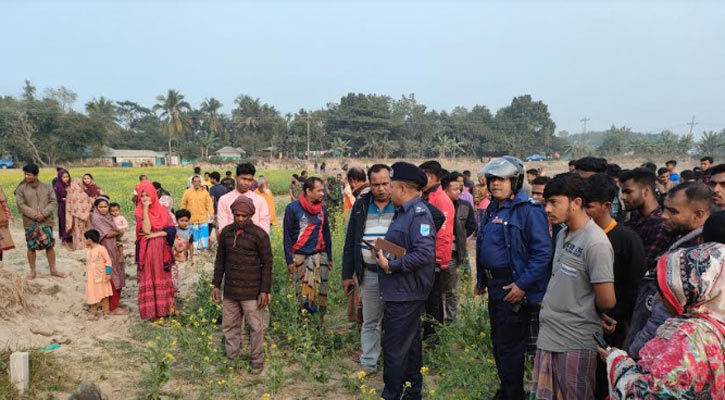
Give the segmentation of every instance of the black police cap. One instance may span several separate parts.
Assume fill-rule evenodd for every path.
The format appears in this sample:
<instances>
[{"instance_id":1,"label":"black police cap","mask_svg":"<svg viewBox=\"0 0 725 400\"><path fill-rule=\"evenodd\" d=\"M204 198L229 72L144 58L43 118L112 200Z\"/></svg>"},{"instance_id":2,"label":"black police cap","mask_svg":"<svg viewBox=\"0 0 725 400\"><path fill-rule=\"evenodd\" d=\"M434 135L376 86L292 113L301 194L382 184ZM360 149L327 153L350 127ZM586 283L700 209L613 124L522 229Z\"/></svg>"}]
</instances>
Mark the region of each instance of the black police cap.
<instances>
[{"instance_id":1,"label":"black police cap","mask_svg":"<svg viewBox=\"0 0 725 400\"><path fill-rule=\"evenodd\" d=\"M405 162L396 162L391 167L391 180L396 181L403 181L412 183L418 186L419 189L425 187L428 181L427 175L418 167L413 164Z\"/></svg>"}]
</instances>

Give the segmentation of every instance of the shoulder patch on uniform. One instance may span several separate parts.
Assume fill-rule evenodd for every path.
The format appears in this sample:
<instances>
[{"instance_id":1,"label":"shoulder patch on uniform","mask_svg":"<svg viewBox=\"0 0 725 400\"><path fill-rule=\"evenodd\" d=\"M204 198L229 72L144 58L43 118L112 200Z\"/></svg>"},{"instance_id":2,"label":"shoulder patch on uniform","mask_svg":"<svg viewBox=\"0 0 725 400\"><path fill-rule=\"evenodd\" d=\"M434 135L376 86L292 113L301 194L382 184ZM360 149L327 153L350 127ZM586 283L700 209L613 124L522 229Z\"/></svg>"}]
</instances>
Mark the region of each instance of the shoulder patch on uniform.
<instances>
[{"instance_id":1,"label":"shoulder patch on uniform","mask_svg":"<svg viewBox=\"0 0 725 400\"><path fill-rule=\"evenodd\" d=\"M426 224L421 224L420 227L420 234L424 236L428 236L430 233L430 225Z\"/></svg>"},{"instance_id":2,"label":"shoulder patch on uniform","mask_svg":"<svg viewBox=\"0 0 725 400\"><path fill-rule=\"evenodd\" d=\"M415 206L414 211L416 215L423 214L424 214L429 210L425 207L421 206Z\"/></svg>"}]
</instances>

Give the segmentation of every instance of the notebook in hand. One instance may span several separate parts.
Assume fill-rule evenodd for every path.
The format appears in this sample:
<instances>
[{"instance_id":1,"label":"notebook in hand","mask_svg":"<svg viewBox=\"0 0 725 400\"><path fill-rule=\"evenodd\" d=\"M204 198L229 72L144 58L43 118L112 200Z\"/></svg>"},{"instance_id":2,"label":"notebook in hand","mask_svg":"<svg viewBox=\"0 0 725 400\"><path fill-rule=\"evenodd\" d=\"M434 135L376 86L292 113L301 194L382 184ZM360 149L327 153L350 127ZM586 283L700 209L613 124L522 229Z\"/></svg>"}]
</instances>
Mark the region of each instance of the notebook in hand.
<instances>
[{"instance_id":1,"label":"notebook in hand","mask_svg":"<svg viewBox=\"0 0 725 400\"><path fill-rule=\"evenodd\" d=\"M406 254L406 250L402 247L383 238L378 238L375 242L375 250L382 250L388 259L399 259Z\"/></svg>"}]
</instances>

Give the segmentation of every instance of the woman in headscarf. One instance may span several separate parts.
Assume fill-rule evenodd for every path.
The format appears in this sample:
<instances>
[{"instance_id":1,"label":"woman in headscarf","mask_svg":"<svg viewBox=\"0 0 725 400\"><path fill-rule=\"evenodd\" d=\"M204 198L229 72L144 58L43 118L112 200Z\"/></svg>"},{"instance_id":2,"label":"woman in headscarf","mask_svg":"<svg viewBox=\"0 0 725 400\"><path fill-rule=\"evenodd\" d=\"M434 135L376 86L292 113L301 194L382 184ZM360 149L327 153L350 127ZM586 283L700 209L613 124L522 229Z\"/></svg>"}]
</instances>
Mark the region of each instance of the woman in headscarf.
<instances>
[{"instance_id":1,"label":"woman in headscarf","mask_svg":"<svg viewBox=\"0 0 725 400\"><path fill-rule=\"evenodd\" d=\"M600 355L606 357L611 399L656 399L705 398L715 400L725 399L725 272L725 245L717 242L708 242L699 246L677 250L661 257L657 267L657 278L661 299L672 315L657 331L656 337L646 343L639 353L640 359L637 363L622 350L599 349Z\"/></svg>"},{"instance_id":2,"label":"woman in headscarf","mask_svg":"<svg viewBox=\"0 0 725 400\"><path fill-rule=\"evenodd\" d=\"M58 171L57 176L53 184L58 206L58 227L59 237L66 248L69 248L73 238L66 228L66 204L68 193L71 183L71 178L69 172L63 168L59 168Z\"/></svg>"},{"instance_id":3,"label":"woman in headscarf","mask_svg":"<svg viewBox=\"0 0 725 400\"><path fill-rule=\"evenodd\" d=\"M135 212L136 224L136 260L138 271L138 302L140 317L144 319L151 319L162 318L175 313L174 298L175 289L172 282L171 268L174 261L172 249L176 233L167 209L159 202L156 191L151 182L146 180L141 182L136 188L138 196Z\"/></svg>"},{"instance_id":4,"label":"woman in headscarf","mask_svg":"<svg viewBox=\"0 0 725 400\"><path fill-rule=\"evenodd\" d=\"M83 175L82 181L84 190L89 197L95 200L98 196L103 195L103 192L98 185L95 184L93 176L89 172Z\"/></svg>"},{"instance_id":5,"label":"woman in headscarf","mask_svg":"<svg viewBox=\"0 0 725 400\"><path fill-rule=\"evenodd\" d=\"M127 313L120 308L121 291L125 284L125 266L124 259L117 245L117 237L121 235L121 231L116 225L113 218L110 213L109 208L110 203L107 197L101 196L96 199L91 216L91 222L92 228L98 231L100 235L100 243L107 251L112 262L111 283L113 294L110 298L109 303L111 314L116 315L123 315Z\"/></svg>"},{"instance_id":6,"label":"woman in headscarf","mask_svg":"<svg viewBox=\"0 0 725 400\"><path fill-rule=\"evenodd\" d=\"M84 233L89 229L90 223L90 216L95 198L89 196L86 191L82 181L75 180L71 180L70 186L67 191L65 216L66 228L72 239L69 250L72 251L85 249L84 238Z\"/></svg>"}]
</instances>

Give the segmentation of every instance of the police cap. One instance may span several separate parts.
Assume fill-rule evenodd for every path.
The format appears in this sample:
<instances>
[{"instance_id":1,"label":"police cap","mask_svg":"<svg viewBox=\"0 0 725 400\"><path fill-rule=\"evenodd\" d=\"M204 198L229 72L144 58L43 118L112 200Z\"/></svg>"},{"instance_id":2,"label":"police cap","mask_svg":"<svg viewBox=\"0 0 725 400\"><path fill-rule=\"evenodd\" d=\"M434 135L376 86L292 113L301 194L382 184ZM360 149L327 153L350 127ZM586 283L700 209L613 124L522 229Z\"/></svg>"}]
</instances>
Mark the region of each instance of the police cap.
<instances>
[{"instance_id":1,"label":"police cap","mask_svg":"<svg viewBox=\"0 0 725 400\"><path fill-rule=\"evenodd\" d=\"M413 164L405 162L396 162L391 167L390 178L394 181L402 181L409 182L418 186L419 189L425 187L428 181L427 175L418 167Z\"/></svg>"}]
</instances>

